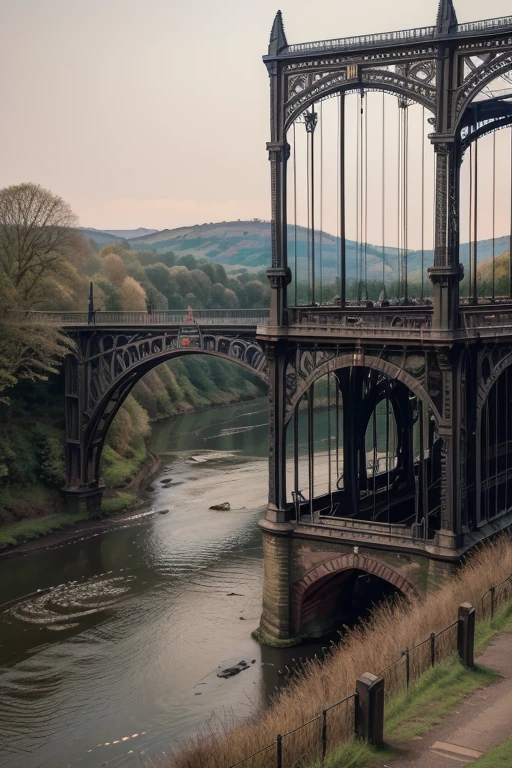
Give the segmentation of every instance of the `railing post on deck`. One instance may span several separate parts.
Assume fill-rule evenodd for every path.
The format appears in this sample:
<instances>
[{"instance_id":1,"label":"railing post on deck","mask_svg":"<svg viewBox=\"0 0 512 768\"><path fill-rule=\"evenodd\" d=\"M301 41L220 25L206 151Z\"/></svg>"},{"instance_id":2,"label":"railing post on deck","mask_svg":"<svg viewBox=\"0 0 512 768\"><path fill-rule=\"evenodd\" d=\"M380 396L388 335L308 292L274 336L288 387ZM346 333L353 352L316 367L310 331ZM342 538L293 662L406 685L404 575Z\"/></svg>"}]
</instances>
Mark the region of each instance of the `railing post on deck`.
<instances>
[{"instance_id":1,"label":"railing post on deck","mask_svg":"<svg viewBox=\"0 0 512 768\"><path fill-rule=\"evenodd\" d=\"M461 663L466 667L474 667L474 648L475 626L475 609L468 603L464 603L459 606L458 614L457 637L457 649Z\"/></svg>"},{"instance_id":2,"label":"railing post on deck","mask_svg":"<svg viewBox=\"0 0 512 768\"><path fill-rule=\"evenodd\" d=\"M372 744L378 748L382 747L384 743L383 733L384 725L384 679L369 673L365 673L356 680L356 735Z\"/></svg>"}]
</instances>

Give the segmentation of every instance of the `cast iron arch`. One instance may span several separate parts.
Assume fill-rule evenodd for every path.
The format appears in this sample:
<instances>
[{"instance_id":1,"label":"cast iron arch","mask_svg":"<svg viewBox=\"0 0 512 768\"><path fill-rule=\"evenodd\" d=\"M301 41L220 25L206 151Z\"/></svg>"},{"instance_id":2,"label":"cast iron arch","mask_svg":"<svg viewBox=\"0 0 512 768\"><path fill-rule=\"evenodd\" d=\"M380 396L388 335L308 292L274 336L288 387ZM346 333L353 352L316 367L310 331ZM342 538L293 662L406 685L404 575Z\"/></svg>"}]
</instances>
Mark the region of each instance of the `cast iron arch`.
<instances>
[{"instance_id":1,"label":"cast iron arch","mask_svg":"<svg viewBox=\"0 0 512 768\"><path fill-rule=\"evenodd\" d=\"M428 98L420 95L417 91L408 89L400 85L386 80L394 80L410 84L415 88L427 88L435 93L434 89L390 72L382 72L378 70L367 70L359 82L340 80L344 75L339 75L335 84L324 88L308 97L308 90L319 89L322 81L317 81L307 89L291 99L286 105L285 134L297 118L310 106L342 93L357 93L363 89L367 91L384 92L390 95L401 96L424 107L435 115L435 103ZM375 78L380 77L381 81L375 79L365 80L366 74L372 74ZM330 76L327 80L332 80L334 76Z\"/></svg>"},{"instance_id":2,"label":"cast iron arch","mask_svg":"<svg viewBox=\"0 0 512 768\"><path fill-rule=\"evenodd\" d=\"M309 588L322 579L351 570L361 571L368 574L373 575L389 583L397 589L411 601L420 599L420 594L413 584L390 566L379 560L361 554L349 553L329 560L314 567L298 582L291 587L291 597L292 619L296 630L300 627L301 623L302 606Z\"/></svg>"},{"instance_id":3,"label":"cast iron arch","mask_svg":"<svg viewBox=\"0 0 512 768\"><path fill-rule=\"evenodd\" d=\"M457 101L457 114L456 123L454 127L454 134L457 135L465 115L467 109L481 91L491 82L512 70L512 53L509 51L487 63L483 67L476 70L467 79L461 88Z\"/></svg>"},{"instance_id":4,"label":"cast iron arch","mask_svg":"<svg viewBox=\"0 0 512 768\"><path fill-rule=\"evenodd\" d=\"M268 380L265 354L261 346L254 341L237 338L229 339L225 338L226 343L230 342L228 352L195 347L190 348L182 347L166 348L164 343L161 348L154 349L151 339L141 342L145 349L150 351L147 355L136 360L131 359L124 370L114 369L115 349L106 349L101 353L90 358L99 364L91 376L91 370L87 373L89 401L84 411L85 426L81 440L83 450L80 473L81 484L98 484L101 456L108 430L115 416L137 382L148 372L159 365L170 360L189 355L207 355L222 359L228 360L245 368L268 384ZM234 346L234 342L239 342L254 352L247 361L238 356L240 350ZM90 386L95 376L102 381L95 387ZM102 374L106 376L109 371L114 371L114 375L101 379ZM205 341L208 342L209 334L205 334ZM109 356L109 363L104 359ZM125 347L134 346L129 344Z\"/></svg>"},{"instance_id":5,"label":"cast iron arch","mask_svg":"<svg viewBox=\"0 0 512 768\"><path fill-rule=\"evenodd\" d=\"M502 117L482 125L474 131L470 133L463 139L461 137L461 147L460 160L461 162L466 151L473 142L496 131L503 129L512 125L512 115L507 115L509 116Z\"/></svg>"},{"instance_id":6,"label":"cast iron arch","mask_svg":"<svg viewBox=\"0 0 512 768\"><path fill-rule=\"evenodd\" d=\"M424 388L411 374L391 363L372 356L364 355L349 354L341 356L334 357L322 364L312 371L310 375L299 383L288 405L285 423L289 422L302 395L321 377L327 373L343 368L360 367L377 370L392 378L401 382L421 400L431 408L436 424L440 424L441 418L437 408Z\"/></svg>"}]
</instances>

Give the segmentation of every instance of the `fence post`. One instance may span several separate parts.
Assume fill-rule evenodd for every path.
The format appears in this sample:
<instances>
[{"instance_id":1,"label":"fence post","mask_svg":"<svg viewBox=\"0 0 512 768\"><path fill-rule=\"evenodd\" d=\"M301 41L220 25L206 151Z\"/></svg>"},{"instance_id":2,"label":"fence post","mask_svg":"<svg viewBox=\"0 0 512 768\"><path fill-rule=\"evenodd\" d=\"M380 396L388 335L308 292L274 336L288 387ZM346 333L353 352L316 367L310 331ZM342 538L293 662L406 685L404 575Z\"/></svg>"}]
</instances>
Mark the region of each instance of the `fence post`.
<instances>
[{"instance_id":1,"label":"fence post","mask_svg":"<svg viewBox=\"0 0 512 768\"><path fill-rule=\"evenodd\" d=\"M430 646L431 662L431 666L434 667L435 665L435 645L436 635L434 632L430 634Z\"/></svg>"},{"instance_id":2,"label":"fence post","mask_svg":"<svg viewBox=\"0 0 512 768\"><path fill-rule=\"evenodd\" d=\"M457 637L457 648L460 660L463 665L467 667L474 667L474 647L475 625L475 609L468 603L464 603L459 606L458 614Z\"/></svg>"},{"instance_id":3,"label":"fence post","mask_svg":"<svg viewBox=\"0 0 512 768\"><path fill-rule=\"evenodd\" d=\"M495 586L491 586L489 592L490 590L491 602L491 623L494 617L495 607Z\"/></svg>"},{"instance_id":4,"label":"fence post","mask_svg":"<svg viewBox=\"0 0 512 768\"><path fill-rule=\"evenodd\" d=\"M324 762L326 754L327 744L327 710L324 709L322 713L322 767Z\"/></svg>"},{"instance_id":5,"label":"fence post","mask_svg":"<svg viewBox=\"0 0 512 768\"><path fill-rule=\"evenodd\" d=\"M278 734L276 738L276 768L282 768L282 735Z\"/></svg>"},{"instance_id":6,"label":"fence post","mask_svg":"<svg viewBox=\"0 0 512 768\"><path fill-rule=\"evenodd\" d=\"M356 735L379 748L384 744L383 734L384 724L384 679L369 673L365 673L356 680Z\"/></svg>"},{"instance_id":7,"label":"fence post","mask_svg":"<svg viewBox=\"0 0 512 768\"><path fill-rule=\"evenodd\" d=\"M405 648L407 649L403 653L402 651L402 656L405 656L406 664L406 687L407 691L409 689L410 679L410 655L409 648Z\"/></svg>"}]
</instances>

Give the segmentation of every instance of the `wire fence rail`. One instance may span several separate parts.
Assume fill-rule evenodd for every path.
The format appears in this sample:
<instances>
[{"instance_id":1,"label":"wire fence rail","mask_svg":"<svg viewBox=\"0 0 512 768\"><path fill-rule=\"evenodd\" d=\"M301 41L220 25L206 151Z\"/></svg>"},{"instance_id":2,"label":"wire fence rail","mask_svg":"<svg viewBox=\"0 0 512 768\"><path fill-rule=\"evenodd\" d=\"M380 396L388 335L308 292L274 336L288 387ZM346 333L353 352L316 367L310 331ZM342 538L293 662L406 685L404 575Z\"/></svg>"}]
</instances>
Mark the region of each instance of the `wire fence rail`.
<instances>
[{"instance_id":1,"label":"wire fence rail","mask_svg":"<svg viewBox=\"0 0 512 768\"><path fill-rule=\"evenodd\" d=\"M323 767L328 752L349 739L362 733L359 694L357 690L325 708L319 714L285 733L278 733L272 742L225 768L290 768L316 761ZM413 646L402 651L400 656L378 673L375 679L382 679L386 698L408 688L421 675L458 651L460 656L464 621L459 612L458 618L437 632L431 632L427 638ZM481 597L478 607L479 619L494 618L499 607L512 599L512 573L501 582L488 588Z\"/></svg>"}]
</instances>

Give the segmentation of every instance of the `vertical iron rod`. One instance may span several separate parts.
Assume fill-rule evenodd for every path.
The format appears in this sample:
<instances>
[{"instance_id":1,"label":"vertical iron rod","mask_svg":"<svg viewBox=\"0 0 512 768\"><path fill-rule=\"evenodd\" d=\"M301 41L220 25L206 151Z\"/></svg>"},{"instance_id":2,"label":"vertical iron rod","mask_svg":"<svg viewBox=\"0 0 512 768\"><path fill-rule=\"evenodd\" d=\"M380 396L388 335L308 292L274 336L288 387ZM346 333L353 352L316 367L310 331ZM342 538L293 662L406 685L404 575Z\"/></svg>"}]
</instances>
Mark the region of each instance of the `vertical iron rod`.
<instances>
[{"instance_id":1,"label":"vertical iron rod","mask_svg":"<svg viewBox=\"0 0 512 768\"><path fill-rule=\"evenodd\" d=\"M434 667L435 665L435 647L436 635L433 631L430 635L430 646L431 666Z\"/></svg>"},{"instance_id":2,"label":"vertical iron rod","mask_svg":"<svg viewBox=\"0 0 512 768\"><path fill-rule=\"evenodd\" d=\"M468 246L469 250L468 269L469 274L468 277L468 299L471 300L472 294L472 274L473 246L472 237L473 233L472 226L473 199L473 161L472 144L470 144L469 149L469 218L469 233ZM512 233L512 226L511 228L511 235Z\"/></svg>"},{"instance_id":3,"label":"vertical iron rod","mask_svg":"<svg viewBox=\"0 0 512 768\"><path fill-rule=\"evenodd\" d=\"M510 227L509 250L509 287L508 292L509 298L512 298L512 127L511 129L511 136L510 171Z\"/></svg>"},{"instance_id":4,"label":"vertical iron rod","mask_svg":"<svg viewBox=\"0 0 512 768\"><path fill-rule=\"evenodd\" d=\"M323 302L323 256L322 252L323 218L323 143L323 101L320 104L320 221L319 244L319 281L320 303L322 306Z\"/></svg>"},{"instance_id":5,"label":"vertical iron rod","mask_svg":"<svg viewBox=\"0 0 512 768\"><path fill-rule=\"evenodd\" d=\"M493 135L493 166L492 164L493 180L492 205L492 298L494 301L496 292L495 277L495 226L496 186L496 133L494 130Z\"/></svg>"},{"instance_id":6,"label":"vertical iron rod","mask_svg":"<svg viewBox=\"0 0 512 768\"><path fill-rule=\"evenodd\" d=\"M346 235L345 228L346 224L345 211L345 94L340 95L340 239L340 257L341 261L340 268L340 306L344 309L346 302Z\"/></svg>"},{"instance_id":7,"label":"vertical iron rod","mask_svg":"<svg viewBox=\"0 0 512 768\"><path fill-rule=\"evenodd\" d=\"M383 91L382 98L382 178L382 270L383 292L383 298L386 299L385 261L385 173L386 169L385 158L385 94Z\"/></svg>"},{"instance_id":8,"label":"vertical iron rod","mask_svg":"<svg viewBox=\"0 0 512 768\"><path fill-rule=\"evenodd\" d=\"M330 371L327 374L327 407L328 411L327 415L328 419L327 421L328 441L328 482L330 502L330 515L333 511L332 482L331 459L331 394L330 390L331 386Z\"/></svg>"},{"instance_id":9,"label":"vertical iron rod","mask_svg":"<svg viewBox=\"0 0 512 768\"><path fill-rule=\"evenodd\" d=\"M494 515L498 514L499 510L498 501L498 472L499 450L499 431L498 408L500 378L498 378L494 386L495 390L495 417L494 421L495 437L495 448L494 485L495 489L494 494Z\"/></svg>"},{"instance_id":10,"label":"vertical iron rod","mask_svg":"<svg viewBox=\"0 0 512 768\"><path fill-rule=\"evenodd\" d=\"M294 447L294 480L295 496L296 518L298 523L300 516L299 482L299 459L298 450L299 428L299 411L300 399L295 408L294 415L294 425L293 429Z\"/></svg>"},{"instance_id":11,"label":"vertical iron rod","mask_svg":"<svg viewBox=\"0 0 512 768\"><path fill-rule=\"evenodd\" d=\"M336 383L336 402L335 400L336 408L336 480L338 484L338 481L340 476L339 467L339 381L336 375L335 377Z\"/></svg>"},{"instance_id":12,"label":"vertical iron rod","mask_svg":"<svg viewBox=\"0 0 512 768\"><path fill-rule=\"evenodd\" d=\"M315 294L315 213L315 171L314 148L314 127L310 134L311 138L311 151L310 156L311 168L310 172L311 190L310 194L311 210L311 282L312 304L315 304L316 295Z\"/></svg>"},{"instance_id":13,"label":"vertical iron rod","mask_svg":"<svg viewBox=\"0 0 512 768\"><path fill-rule=\"evenodd\" d=\"M404 154L403 167L403 257L404 300L407 305L408 299L408 108L405 104L404 109L404 126L403 149Z\"/></svg>"},{"instance_id":14,"label":"vertical iron rod","mask_svg":"<svg viewBox=\"0 0 512 768\"><path fill-rule=\"evenodd\" d=\"M376 518L376 487L377 465L378 460L377 441L377 421L376 406L373 411L373 479L373 520L377 519Z\"/></svg>"},{"instance_id":15,"label":"vertical iron rod","mask_svg":"<svg viewBox=\"0 0 512 768\"><path fill-rule=\"evenodd\" d=\"M474 200L473 225L474 229L473 242L473 278L472 282L473 294L473 303L478 304L477 271L478 245L478 138L474 145L475 149L474 156Z\"/></svg>"},{"instance_id":16,"label":"vertical iron rod","mask_svg":"<svg viewBox=\"0 0 512 768\"><path fill-rule=\"evenodd\" d=\"M277 734L276 739L276 768L282 768L282 738L281 734Z\"/></svg>"},{"instance_id":17,"label":"vertical iron rod","mask_svg":"<svg viewBox=\"0 0 512 768\"><path fill-rule=\"evenodd\" d=\"M389 393L387 393L386 400L386 461L387 483L387 521L389 525L390 519L390 480L389 457L390 448L389 431L389 417L390 413L389 408Z\"/></svg>"},{"instance_id":18,"label":"vertical iron rod","mask_svg":"<svg viewBox=\"0 0 512 768\"><path fill-rule=\"evenodd\" d=\"M308 457L309 479L309 507L311 519L313 523L313 506L314 484L314 410L314 382L308 392Z\"/></svg>"},{"instance_id":19,"label":"vertical iron rod","mask_svg":"<svg viewBox=\"0 0 512 768\"><path fill-rule=\"evenodd\" d=\"M424 259L425 241L424 237L425 229L425 218L424 214L425 202L425 106L422 109L422 143L421 166L421 207L422 211L421 216L421 294L420 296L422 302L424 298Z\"/></svg>"},{"instance_id":20,"label":"vertical iron rod","mask_svg":"<svg viewBox=\"0 0 512 768\"><path fill-rule=\"evenodd\" d=\"M368 302L368 283L367 260L368 228L368 98L367 96L364 113L364 129L365 133L364 142L365 149L364 154L364 167L365 171L364 190L364 269L365 291L365 298Z\"/></svg>"},{"instance_id":21,"label":"vertical iron rod","mask_svg":"<svg viewBox=\"0 0 512 768\"><path fill-rule=\"evenodd\" d=\"M297 175L296 170L297 166L296 161L296 124L294 121L293 126L293 169L294 181L293 185L294 205L294 286L295 304L297 307L298 299L298 268L297 245Z\"/></svg>"}]
</instances>

